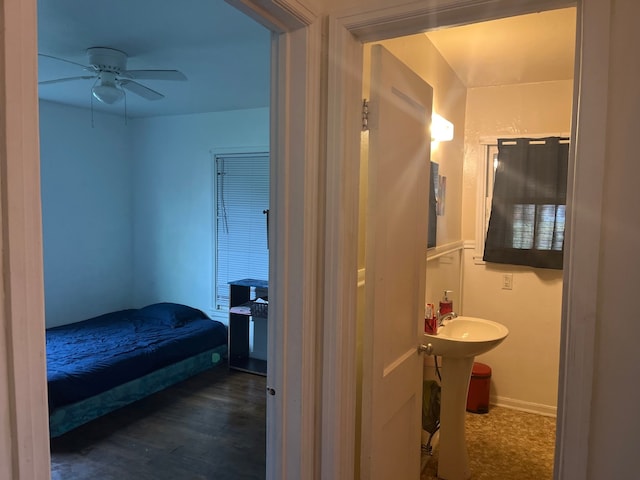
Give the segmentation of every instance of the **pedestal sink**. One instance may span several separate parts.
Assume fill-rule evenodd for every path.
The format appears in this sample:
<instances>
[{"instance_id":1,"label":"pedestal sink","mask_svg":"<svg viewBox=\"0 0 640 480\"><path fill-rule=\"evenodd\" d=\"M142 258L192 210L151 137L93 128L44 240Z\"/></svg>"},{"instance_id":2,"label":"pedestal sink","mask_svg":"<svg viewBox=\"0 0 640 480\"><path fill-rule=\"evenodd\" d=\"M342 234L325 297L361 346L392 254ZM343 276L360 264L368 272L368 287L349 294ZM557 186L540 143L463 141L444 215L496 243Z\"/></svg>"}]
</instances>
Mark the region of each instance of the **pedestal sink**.
<instances>
[{"instance_id":1,"label":"pedestal sink","mask_svg":"<svg viewBox=\"0 0 640 480\"><path fill-rule=\"evenodd\" d=\"M475 317L459 316L439 328L437 335L424 334L424 342L428 353L442 357L441 407L440 414L440 441L438 467L437 473L439 478L446 480L468 480L471 475L465 436L465 415L468 388L475 356L486 352L494 348L502 342L508 334L508 329L499 323Z\"/></svg>"}]
</instances>

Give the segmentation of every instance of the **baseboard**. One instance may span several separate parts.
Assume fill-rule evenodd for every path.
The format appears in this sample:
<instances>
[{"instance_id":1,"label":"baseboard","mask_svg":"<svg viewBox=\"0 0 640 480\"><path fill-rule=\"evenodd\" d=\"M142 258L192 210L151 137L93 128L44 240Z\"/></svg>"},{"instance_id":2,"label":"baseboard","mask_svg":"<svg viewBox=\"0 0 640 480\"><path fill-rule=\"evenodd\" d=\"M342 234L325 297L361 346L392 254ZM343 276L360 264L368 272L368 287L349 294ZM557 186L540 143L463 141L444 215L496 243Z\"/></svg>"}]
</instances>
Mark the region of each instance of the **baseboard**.
<instances>
[{"instance_id":1,"label":"baseboard","mask_svg":"<svg viewBox=\"0 0 640 480\"><path fill-rule=\"evenodd\" d=\"M557 407L514 399L506 397L492 396L489 401L493 405L541 415L555 418L557 415Z\"/></svg>"}]
</instances>

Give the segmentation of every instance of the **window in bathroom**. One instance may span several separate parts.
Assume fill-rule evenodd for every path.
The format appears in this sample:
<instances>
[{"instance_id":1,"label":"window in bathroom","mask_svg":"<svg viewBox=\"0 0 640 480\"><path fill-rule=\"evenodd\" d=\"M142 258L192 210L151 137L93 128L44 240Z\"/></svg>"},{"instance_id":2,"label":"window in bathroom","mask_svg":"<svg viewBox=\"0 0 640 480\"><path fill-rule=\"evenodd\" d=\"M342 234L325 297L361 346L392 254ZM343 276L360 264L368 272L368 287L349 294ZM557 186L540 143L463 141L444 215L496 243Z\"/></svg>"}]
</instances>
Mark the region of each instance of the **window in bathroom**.
<instances>
[{"instance_id":1,"label":"window in bathroom","mask_svg":"<svg viewBox=\"0 0 640 480\"><path fill-rule=\"evenodd\" d=\"M497 165L494 158L494 175L487 173L487 182L493 181L491 192L491 210L485 242L483 260L487 262L525 265L541 268L561 269L563 257L569 139L559 137L498 139Z\"/></svg>"}]
</instances>

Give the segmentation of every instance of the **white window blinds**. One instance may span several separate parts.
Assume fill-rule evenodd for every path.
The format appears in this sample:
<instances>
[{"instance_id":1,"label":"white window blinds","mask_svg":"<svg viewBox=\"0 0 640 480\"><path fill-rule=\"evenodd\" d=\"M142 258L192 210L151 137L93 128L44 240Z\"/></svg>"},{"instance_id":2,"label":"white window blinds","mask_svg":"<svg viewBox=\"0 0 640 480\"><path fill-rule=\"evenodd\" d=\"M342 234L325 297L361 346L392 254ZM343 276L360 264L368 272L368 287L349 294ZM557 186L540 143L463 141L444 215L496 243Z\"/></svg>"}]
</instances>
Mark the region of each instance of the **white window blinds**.
<instances>
[{"instance_id":1,"label":"white window blinds","mask_svg":"<svg viewBox=\"0 0 640 480\"><path fill-rule=\"evenodd\" d=\"M269 209L269 154L256 154L254 155L215 155L216 173L216 290L215 294L216 308L226 310L229 306L229 287L228 282L247 278L268 280L268 272L269 258L267 242L267 216L264 212Z\"/></svg>"}]
</instances>

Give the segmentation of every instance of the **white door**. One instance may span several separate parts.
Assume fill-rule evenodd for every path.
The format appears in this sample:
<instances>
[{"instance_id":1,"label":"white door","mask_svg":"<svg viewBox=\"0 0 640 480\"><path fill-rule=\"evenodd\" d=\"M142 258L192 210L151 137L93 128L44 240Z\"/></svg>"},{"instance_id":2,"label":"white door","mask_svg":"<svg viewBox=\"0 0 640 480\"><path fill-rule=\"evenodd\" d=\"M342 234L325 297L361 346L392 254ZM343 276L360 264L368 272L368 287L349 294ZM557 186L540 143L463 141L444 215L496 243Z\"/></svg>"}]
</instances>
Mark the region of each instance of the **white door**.
<instances>
[{"instance_id":1,"label":"white door","mask_svg":"<svg viewBox=\"0 0 640 480\"><path fill-rule=\"evenodd\" d=\"M428 217L430 141L429 127L432 107L432 88L380 45L372 47L371 68L371 95L369 107L369 146L365 254L365 304L364 308L361 478L387 480L415 480L419 479L421 446L422 356L418 351L423 327Z\"/></svg>"}]
</instances>

